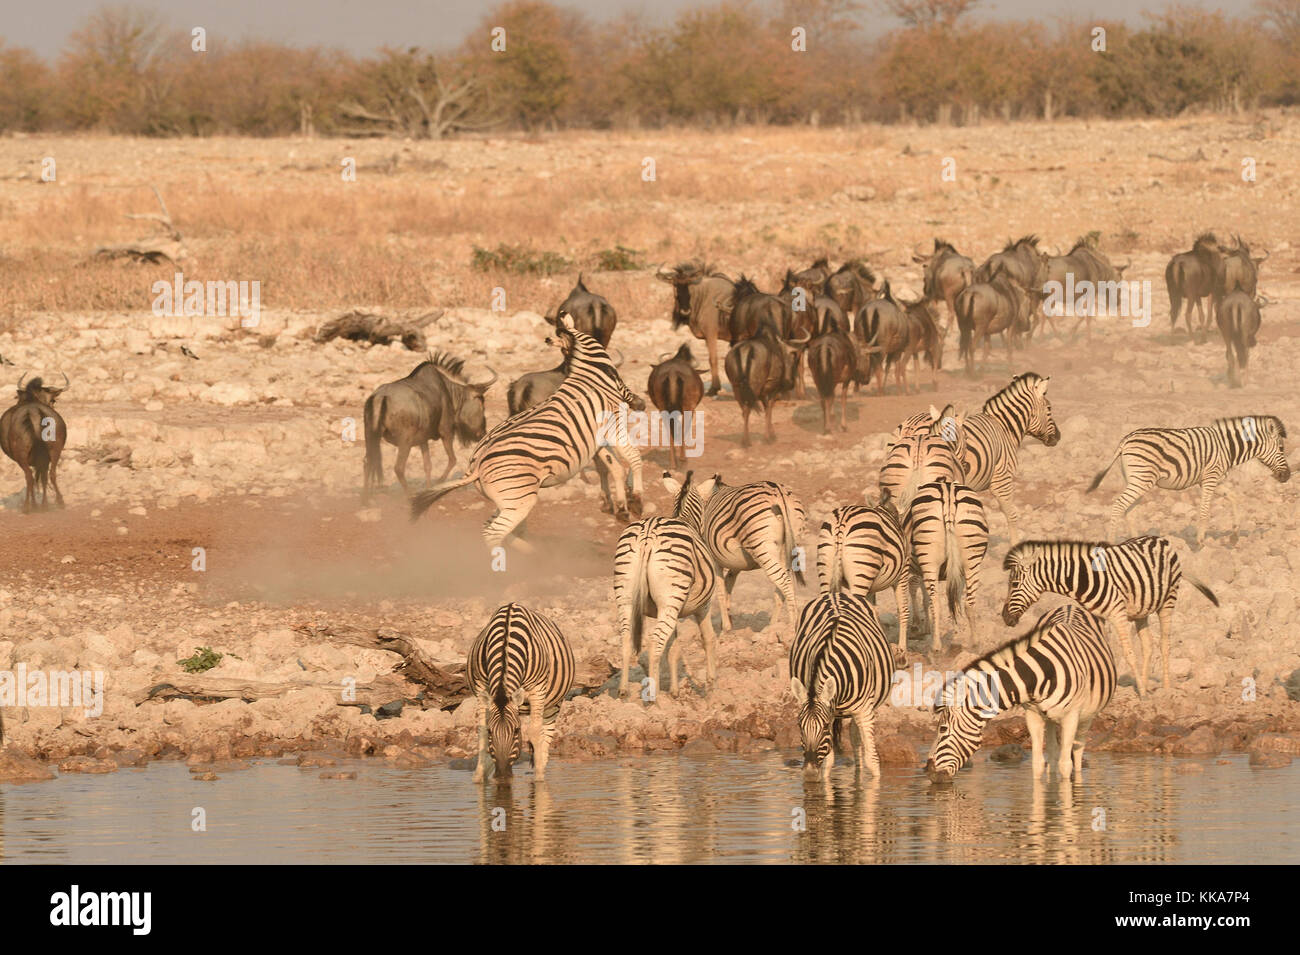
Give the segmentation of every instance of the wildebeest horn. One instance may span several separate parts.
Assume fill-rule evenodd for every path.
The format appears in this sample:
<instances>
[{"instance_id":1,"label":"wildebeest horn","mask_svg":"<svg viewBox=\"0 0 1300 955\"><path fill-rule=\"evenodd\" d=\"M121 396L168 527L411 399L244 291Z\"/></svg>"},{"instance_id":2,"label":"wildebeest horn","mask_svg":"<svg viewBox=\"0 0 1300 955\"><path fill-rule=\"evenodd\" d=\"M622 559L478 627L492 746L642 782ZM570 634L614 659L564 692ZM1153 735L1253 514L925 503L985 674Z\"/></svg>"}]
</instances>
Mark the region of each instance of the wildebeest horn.
<instances>
[{"instance_id":1,"label":"wildebeest horn","mask_svg":"<svg viewBox=\"0 0 1300 955\"><path fill-rule=\"evenodd\" d=\"M798 339L792 339L788 342L793 345L803 345L808 343L813 337L811 331L805 330L804 338Z\"/></svg>"},{"instance_id":2,"label":"wildebeest horn","mask_svg":"<svg viewBox=\"0 0 1300 955\"><path fill-rule=\"evenodd\" d=\"M490 366L486 366L492 377L487 382L477 383L474 385L481 390L486 390L499 379L499 374Z\"/></svg>"},{"instance_id":3,"label":"wildebeest horn","mask_svg":"<svg viewBox=\"0 0 1300 955\"><path fill-rule=\"evenodd\" d=\"M65 391L70 385L70 381L65 371L62 374L64 378L65 382Z\"/></svg>"},{"instance_id":4,"label":"wildebeest horn","mask_svg":"<svg viewBox=\"0 0 1300 955\"><path fill-rule=\"evenodd\" d=\"M25 371L20 377L19 381L17 386L18 390L22 390L23 382L26 376Z\"/></svg>"}]
</instances>

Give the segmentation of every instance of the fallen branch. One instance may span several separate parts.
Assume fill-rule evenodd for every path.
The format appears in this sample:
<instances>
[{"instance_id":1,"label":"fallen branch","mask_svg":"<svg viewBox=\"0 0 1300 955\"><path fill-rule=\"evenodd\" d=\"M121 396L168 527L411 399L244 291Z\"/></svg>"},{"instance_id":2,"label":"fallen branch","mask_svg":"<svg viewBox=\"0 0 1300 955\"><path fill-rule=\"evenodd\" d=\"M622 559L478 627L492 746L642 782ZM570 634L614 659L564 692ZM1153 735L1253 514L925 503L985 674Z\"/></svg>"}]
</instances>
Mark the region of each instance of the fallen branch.
<instances>
[{"instance_id":1,"label":"fallen branch","mask_svg":"<svg viewBox=\"0 0 1300 955\"><path fill-rule=\"evenodd\" d=\"M438 698L441 705L468 697L470 692L464 671L464 664L457 663L443 667L433 661L404 633L385 627L369 630L348 626L320 627L303 624L292 629L318 640L337 642L390 652L400 656L403 662L395 667L394 671L425 687L428 693Z\"/></svg>"},{"instance_id":2,"label":"fallen branch","mask_svg":"<svg viewBox=\"0 0 1300 955\"><path fill-rule=\"evenodd\" d=\"M161 208L161 214L127 214L126 218L153 222L161 228L163 235L143 238L134 242L100 247L94 253L95 257L107 259L127 258L139 263L159 264L164 259L177 264L188 257L188 251L184 244L182 235L173 222L163 199L156 187L150 186Z\"/></svg>"},{"instance_id":3,"label":"fallen branch","mask_svg":"<svg viewBox=\"0 0 1300 955\"><path fill-rule=\"evenodd\" d=\"M356 341L367 341L380 345L386 345L395 340L400 340L409 351L425 351L427 346L422 327L441 317L443 311L437 310L410 321L400 321L380 315L353 311L320 325L314 337L315 342L322 343L338 338Z\"/></svg>"}]
</instances>

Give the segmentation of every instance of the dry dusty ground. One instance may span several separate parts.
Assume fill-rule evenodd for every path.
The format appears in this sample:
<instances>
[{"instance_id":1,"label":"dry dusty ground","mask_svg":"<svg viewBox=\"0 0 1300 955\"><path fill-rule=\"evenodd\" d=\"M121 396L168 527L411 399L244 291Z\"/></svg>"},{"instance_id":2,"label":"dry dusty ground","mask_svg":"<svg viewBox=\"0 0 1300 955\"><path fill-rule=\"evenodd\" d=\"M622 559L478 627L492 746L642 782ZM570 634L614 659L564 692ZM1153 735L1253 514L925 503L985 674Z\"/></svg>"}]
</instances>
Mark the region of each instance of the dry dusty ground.
<instances>
[{"instance_id":1,"label":"dry dusty ground","mask_svg":"<svg viewBox=\"0 0 1300 955\"><path fill-rule=\"evenodd\" d=\"M419 764L472 750L474 707L420 709L415 685L391 676L392 654L307 638L295 625L389 627L412 634L438 663L458 663L496 604L515 598L553 615L573 644L583 678L598 684L619 658L609 570L619 525L598 510L596 487L577 482L545 492L529 523L538 556L512 555L506 572L493 572L477 531L491 512L472 489L455 493L414 526L396 489L366 507L360 497L363 445L340 437L375 385L404 375L419 357L399 348L309 341L314 325L346 305L445 311L429 342L510 377L555 363L539 313L562 297L573 276L504 278L469 271L468 247L524 242L583 261L586 250L622 243L669 262L704 253L721 270L754 274L768 288L786 265L863 253L900 288L920 289L911 251L941 234L978 260L1027 231L1060 248L1089 228L1103 231L1103 246L1156 288L1155 320L1147 328L1101 319L1090 342L1040 338L1010 364L998 348L972 379L956 369L955 332L937 391L852 398L848 433L824 437L814 401L785 402L776 414L778 442L739 448L739 414L728 394L703 406L704 453L691 466L735 484L769 478L789 484L810 509L806 546L828 510L873 490L890 431L906 414L949 400L970 411L1021 370L1051 375L1050 396L1063 437L1056 449L1025 445L1016 492L1025 537L1101 537L1117 474L1092 496L1083 493L1125 432L1141 425L1191 425L1229 414L1273 414L1300 423L1300 287L1293 241L1300 121L1272 114L1252 120L995 127L602 135L410 145L297 141L0 140L0 170L21 170L49 151L64 156L58 186L15 172L0 184L0 203L20 225L0 240L10 316L0 338L7 371L67 372L73 385L58 405L71 429L60 474L67 510L22 516L20 473L6 462L0 523L0 669L96 669L107 673L103 716L36 705L4 711L9 748L91 771L149 757L188 754L193 762L334 746ZM1209 755L1300 724L1282 684L1300 665L1297 482L1279 485L1254 463L1234 474L1217 500L1208 544L1191 550L1194 493L1156 492L1137 511L1139 528L1174 536L1188 568L1220 595L1219 609L1185 587L1177 611L1172 686L1141 702L1127 684L1094 728L1094 747ZM171 196L226 197L239 208L331 203L336 156L355 153L374 165L397 148L423 163L386 174L372 207L390 231L376 237L362 201L347 222L296 236L293 221L214 226L195 211L185 229L199 262L249 261L248 268L186 277L257 278L259 255L268 263L261 326L241 332L237 320L151 315L149 285L172 269L70 264L81 248L121 237L37 224L95 198L91 186L157 180ZM736 587L737 629L722 638L716 687L647 709L640 703L581 697L561 710L559 755L576 757L682 746L742 751L797 743L764 578L750 573ZM1260 284L1271 299L1247 389L1227 388L1222 347L1170 333L1162 277L1167 257L1209 227L1271 250ZM617 306L624 377L642 391L651 363L687 337L669 327L669 290L646 272L588 273L589 284ZM1006 521L991 504L992 543L984 568L978 645L961 636L937 658L914 636L911 658L942 670L1011 637L995 612L1005 593ZM203 646L227 655L200 679L309 685L252 703L138 702L157 683L192 684L175 662ZM318 308L309 293L332 248L347 275L348 226L404 263L401 286L349 285ZM931 731L927 714L889 706L879 716L885 759L907 764ZM345 679L376 687L370 701L410 700L399 718L381 720L339 701ZM84 299L101 280L110 310L42 310L42 305ZM667 456L647 456L648 503L662 510L670 501L657 481ZM991 724L989 743L1023 738L1023 719L1009 716ZM692 626L683 626L687 667L695 675L704 663ZM511 309L504 315L483 308L492 285L507 285ZM657 155L658 182L640 182L637 161ZM505 415L504 389L489 393L489 423ZM942 157L957 158L957 183L939 181ZM1241 181L1240 159L1256 158L1258 182ZM206 571L192 570L193 548L205 548ZM886 631L894 626L892 598L882 598ZM1295 749L1295 736L1259 744ZM409 219L392 218L403 194Z\"/></svg>"}]
</instances>

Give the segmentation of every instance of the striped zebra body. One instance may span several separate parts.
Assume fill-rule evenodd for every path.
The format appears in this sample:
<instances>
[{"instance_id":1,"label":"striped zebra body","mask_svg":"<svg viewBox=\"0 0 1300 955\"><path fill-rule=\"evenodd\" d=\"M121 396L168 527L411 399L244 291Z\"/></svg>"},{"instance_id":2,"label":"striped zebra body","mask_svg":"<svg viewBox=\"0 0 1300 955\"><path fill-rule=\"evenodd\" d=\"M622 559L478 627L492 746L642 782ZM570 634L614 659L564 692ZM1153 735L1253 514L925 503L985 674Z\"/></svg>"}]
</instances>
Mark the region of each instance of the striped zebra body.
<instances>
[{"instance_id":1,"label":"striped zebra body","mask_svg":"<svg viewBox=\"0 0 1300 955\"><path fill-rule=\"evenodd\" d=\"M417 518L444 494L475 482L481 493L496 505L497 511L485 526L484 538L490 549L500 545L518 529L537 502L539 489L564 482L591 460L602 443L608 443L611 456L630 471L633 491L628 507L639 516L643 491L639 451L614 424L622 406L644 411L645 403L625 386L607 352L593 337L574 331L571 317L560 317L557 338L569 361L570 371L558 389L547 400L496 425L474 448L464 477L437 485L413 497L411 508L412 519ZM522 550L533 549L515 536L511 541ZM612 480L622 481L625 472L621 471Z\"/></svg>"},{"instance_id":2,"label":"striped zebra body","mask_svg":"<svg viewBox=\"0 0 1300 955\"><path fill-rule=\"evenodd\" d=\"M1243 416L1218 419L1210 426L1181 429L1140 429L1132 432L1123 439L1110 463L1093 481L1088 492L1094 491L1118 460L1126 486L1112 504L1107 535L1113 537L1119 520L1123 516L1130 535L1134 533L1131 511L1141 497L1154 487L1172 490L1183 490L1199 484L1201 490L1197 516L1197 545L1204 544L1211 497L1230 470L1255 458L1268 467L1278 482L1287 482L1291 476L1284 445L1285 426L1275 416Z\"/></svg>"},{"instance_id":3,"label":"striped zebra body","mask_svg":"<svg viewBox=\"0 0 1300 955\"><path fill-rule=\"evenodd\" d=\"M794 597L794 584L804 585L804 553L799 541L803 535L806 518L804 507L787 487L775 482L764 481L737 487L725 485L719 476L700 484L693 483L688 473L686 484L679 484L665 471L664 484L676 497L674 516L695 528L724 576L724 586L718 594L724 630L731 630L730 597L739 573L760 568L776 587L771 620L775 629L783 602L788 613L790 634L794 633L798 623Z\"/></svg>"},{"instance_id":4,"label":"striped zebra body","mask_svg":"<svg viewBox=\"0 0 1300 955\"><path fill-rule=\"evenodd\" d=\"M817 568L821 593L846 592L870 597L877 591L892 588L896 595L899 624L898 647L905 651L910 614L909 593L911 584L910 561L903 535L902 524L894 507L887 500L878 505L855 505L836 508L820 530L817 547Z\"/></svg>"},{"instance_id":5,"label":"striped zebra body","mask_svg":"<svg viewBox=\"0 0 1300 955\"><path fill-rule=\"evenodd\" d=\"M942 481L964 483L964 470L954 442L941 435L927 434L912 435L897 439L888 450L879 476L879 488L882 497L887 494L898 502L900 511L906 511L916 490L920 485Z\"/></svg>"},{"instance_id":6,"label":"striped zebra body","mask_svg":"<svg viewBox=\"0 0 1300 955\"><path fill-rule=\"evenodd\" d=\"M867 598L848 593L821 594L804 606L789 656L792 689L799 706L798 721L804 753L804 776L828 778L834 761L833 730L838 719L852 720L854 753L859 777L865 765L878 778L880 770L873 732L874 714L890 691L895 659Z\"/></svg>"},{"instance_id":7,"label":"striped zebra body","mask_svg":"<svg viewBox=\"0 0 1300 955\"><path fill-rule=\"evenodd\" d=\"M690 525L677 519L654 517L630 524L620 537L615 552L614 591L620 616L623 656L623 665L619 688L620 697L626 693L630 663L642 650L644 615L656 616L656 623L649 642L647 700L656 702L662 653L669 647L670 686L673 697L677 697L680 643L677 637L679 618L691 617L700 629L706 655L706 676L710 686L715 678L715 636L709 616L717 580L712 556Z\"/></svg>"},{"instance_id":8,"label":"striped zebra body","mask_svg":"<svg viewBox=\"0 0 1300 955\"><path fill-rule=\"evenodd\" d=\"M938 582L946 577L948 584L948 606L955 620L958 606L964 599L966 623L973 642L976 637L974 618L974 600L978 591L980 567L988 547L988 528L983 506L978 496L964 485L946 482L934 482L918 487L904 521L904 534L928 597L934 650L939 650L944 629L942 607L938 597Z\"/></svg>"},{"instance_id":9,"label":"striped zebra body","mask_svg":"<svg viewBox=\"0 0 1300 955\"><path fill-rule=\"evenodd\" d=\"M1183 570L1169 539L1150 536L1131 539L1118 544L1074 541L1028 541L1015 545L1008 553L1003 564L1009 575L1008 592L1002 614L1007 625L1015 625L1024 611L1046 591L1071 598L1088 611L1109 622L1118 637L1126 659L1134 675L1139 696L1144 695L1151 661L1151 636L1146 620L1155 613L1160 621L1163 687L1170 687L1169 648L1172 637L1172 618ZM1128 638L1129 622L1135 623L1142 642L1142 661L1139 667ZM1217 598L1204 584L1188 576L1189 581L1217 606Z\"/></svg>"},{"instance_id":10,"label":"striped zebra body","mask_svg":"<svg viewBox=\"0 0 1300 955\"><path fill-rule=\"evenodd\" d=\"M530 715L530 735L536 779L543 779L559 708L574 679L574 657L561 631L550 619L515 602L500 606L472 645L467 662L467 680L479 703L479 750L474 779L481 782L492 772L489 757L494 761L497 777L509 776L521 746L522 712Z\"/></svg>"},{"instance_id":11,"label":"striped zebra body","mask_svg":"<svg viewBox=\"0 0 1300 955\"><path fill-rule=\"evenodd\" d=\"M980 745L985 723L994 715L1022 705L1031 737L1033 779L1041 778L1050 763L1055 763L1063 781L1081 775L1083 752L1090 723L1112 698L1117 682L1115 663L1104 634L1103 621L1076 605L1063 605L1042 616L1030 631L972 662L948 684L934 710L940 726L925 770L933 782L949 782Z\"/></svg>"},{"instance_id":12,"label":"striped zebra body","mask_svg":"<svg viewBox=\"0 0 1300 955\"><path fill-rule=\"evenodd\" d=\"M1008 521L1010 534L1014 540L1018 514L1011 500L1012 485L1017 472L1019 446L1026 435L1036 437L1048 447L1055 446L1061 438L1046 394L1048 379L1033 373L1024 373L1013 378L1010 384L985 402L981 412L967 417L964 423L964 457L965 483L976 493L991 490Z\"/></svg>"}]
</instances>

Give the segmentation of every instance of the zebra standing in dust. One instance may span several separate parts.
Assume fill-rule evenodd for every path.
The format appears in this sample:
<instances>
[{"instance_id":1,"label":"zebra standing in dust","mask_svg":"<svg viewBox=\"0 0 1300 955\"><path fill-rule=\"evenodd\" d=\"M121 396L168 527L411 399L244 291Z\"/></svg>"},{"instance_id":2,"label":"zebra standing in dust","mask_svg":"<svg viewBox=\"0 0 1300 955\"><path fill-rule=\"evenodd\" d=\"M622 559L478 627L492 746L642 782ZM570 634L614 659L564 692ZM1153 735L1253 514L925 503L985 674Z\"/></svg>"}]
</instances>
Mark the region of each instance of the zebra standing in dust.
<instances>
[{"instance_id":1,"label":"zebra standing in dust","mask_svg":"<svg viewBox=\"0 0 1300 955\"><path fill-rule=\"evenodd\" d=\"M653 517L630 524L619 538L615 554L614 588L622 639L622 672L619 684L620 698L627 690L629 669L634 653L639 656L643 642L644 616L650 613L658 617L648 646L648 683L646 699L656 703L662 653L669 646L670 692L677 697L680 645L677 632L680 617L691 617L699 627L706 655L706 679L710 686L715 677L715 638L710 615L717 579L712 556L690 525L677 519Z\"/></svg>"},{"instance_id":2,"label":"zebra standing in dust","mask_svg":"<svg viewBox=\"0 0 1300 955\"><path fill-rule=\"evenodd\" d=\"M1146 621L1151 614L1158 614L1161 633L1162 687L1170 687L1169 658L1173 614L1183 570L1169 539L1147 535L1116 544L1075 541L1026 541L1012 547L1003 563L1009 574L1008 591L1002 614L1007 625L1014 626L1024 611L1046 592L1057 593L1077 601L1085 609L1111 623L1134 677L1138 695L1144 697L1151 660L1151 635ZM1139 668L1128 638L1128 621L1134 621L1142 643L1142 662ZM1187 575L1189 581L1217 607L1218 599L1206 585Z\"/></svg>"},{"instance_id":3,"label":"zebra standing in dust","mask_svg":"<svg viewBox=\"0 0 1300 955\"><path fill-rule=\"evenodd\" d=\"M761 568L776 587L771 619L774 630L783 602L789 615L790 635L797 629L797 612L794 601L794 583L804 586L805 555L799 541L804 532L806 513L803 506L786 486L769 480L736 487L724 485L719 474L700 484L694 484L688 474L685 484L678 483L669 472L664 472L663 484L676 499L673 516L695 529L722 571L724 585L718 596L724 631L731 631L730 597L739 573Z\"/></svg>"},{"instance_id":4,"label":"zebra standing in dust","mask_svg":"<svg viewBox=\"0 0 1300 955\"><path fill-rule=\"evenodd\" d=\"M942 605L938 598L938 581L946 576L948 583L948 605L955 623L958 605L964 600L966 621L972 641L976 638L974 618L974 601L979 585L979 571L988 547L988 529L984 509L978 495L962 484L935 481L918 487L905 517L903 530L928 598L934 651L941 650L943 627Z\"/></svg>"},{"instance_id":5,"label":"zebra standing in dust","mask_svg":"<svg viewBox=\"0 0 1300 955\"><path fill-rule=\"evenodd\" d=\"M516 602L500 606L472 645L467 662L467 680L479 703L479 746L474 781L483 781L491 772L490 756L499 779L510 775L521 746L522 713L526 709L530 717L530 740L536 779L543 779L559 708L574 679L574 657L561 631L549 618Z\"/></svg>"},{"instance_id":6,"label":"zebra standing in dust","mask_svg":"<svg viewBox=\"0 0 1300 955\"><path fill-rule=\"evenodd\" d=\"M1088 490L1093 492L1118 460L1120 464L1126 487L1112 504L1107 534L1112 537L1120 517L1124 517L1130 536L1134 533L1130 511L1141 497L1153 487L1180 491L1199 484L1201 490L1197 518L1197 546L1204 544L1211 496L1230 470L1252 459L1259 460L1268 467L1278 482L1288 482L1290 473L1284 446L1286 431L1282 422L1275 416L1244 416L1218 419L1210 426L1181 429L1141 429L1131 432L1123 439L1110 463L1096 476ZM1236 525L1236 504L1230 499Z\"/></svg>"},{"instance_id":7,"label":"zebra standing in dust","mask_svg":"<svg viewBox=\"0 0 1300 955\"><path fill-rule=\"evenodd\" d=\"M498 510L485 526L484 538L489 548L497 547L519 528L537 502L539 489L565 482L591 460L602 440L612 440L610 461L617 459L631 471L632 489L628 508L639 517L643 490L640 452L620 430L607 427L622 405L643 412L646 403L626 387L604 346L590 336L575 330L571 316L563 315L557 320L557 339L547 338L548 344L558 344L569 363L569 372L555 392L543 402L496 425L473 449L466 475L416 494L410 503L413 521L448 492L475 482L481 493L494 503ZM511 542L523 552L533 548L516 535ZM626 475L620 470L611 480L623 481Z\"/></svg>"},{"instance_id":8,"label":"zebra standing in dust","mask_svg":"<svg viewBox=\"0 0 1300 955\"><path fill-rule=\"evenodd\" d=\"M965 477L963 465L957 453L957 443L951 438L957 433L951 425L945 434L920 433L898 438L889 448L879 476L879 489L882 496L887 494L897 500L901 510L906 511L919 485L940 481L964 483Z\"/></svg>"},{"instance_id":9,"label":"zebra standing in dust","mask_svg":"<svg viewBox=\"0 0 1300 955\"><path fill-rule=\"evenodd\" d=\"M867 598L855 594L834 592L817 596L803 608L789 656L792 691L799 705L798 722L804 754L804 778L828 778L834 762L834 732L840 719L852 719L852 739L858 777L865 765L876 778L881 774L873 733L874 713L889 693L896 661Z\"/></svg>"},{"instance_id":10,"label":"zebra standing in dust","mask_svg":"<svg viewBox=\"0 0 1300 955\"><path fill-rule=\"evenodd\" d=\"M940 725L925 769L932 782L949 782L980 745L985 723L994 715L1022 705L1031 740L1033 778L1038 781L1053 762L1064 782L1081 776L1083 752L1090 723L1112 698L1117 682L1115 663L1105 637L1102 621L1077 605L1066 604L1046 613L1027 633L970 663L946 685L934 711Z\"/></svg>"},{"instance_id":11,"label":"zebra standing in dust","mask_svg":"<svg viewBox=\"0 0 1300 955\"><path fill-rule=\"evenodd\" d=\"M976 492L991 490L1008 521L1010 538L1015 539L1018 514L1011 500L1011 487L1017 472L1019 447L1026 434L1038 438L1046 447L1054 447L1061 438L1046 393L1049 379L1028 371L1013 378L1010 384L987 400L980 412L967 417L962 428L964 436L963 461L966 485Z\"/></svg>"},{"instance_id":12,"label":"zebra standing in dust","mask_svg":"<svg viewBox=\"0 0 1300 955\"><path fill-rule=\"evenodd\" d=\"M899 625L898 648L905 651L910 614L909 595L911 584L910 556L903 537L902 522L892 502L886 495L876 504L837 507L821 526L817 547L817 568L821 593L846 592L866 596L874 602L874 593L887 588L894 588Z\"/></svg>"}]
</instances>

